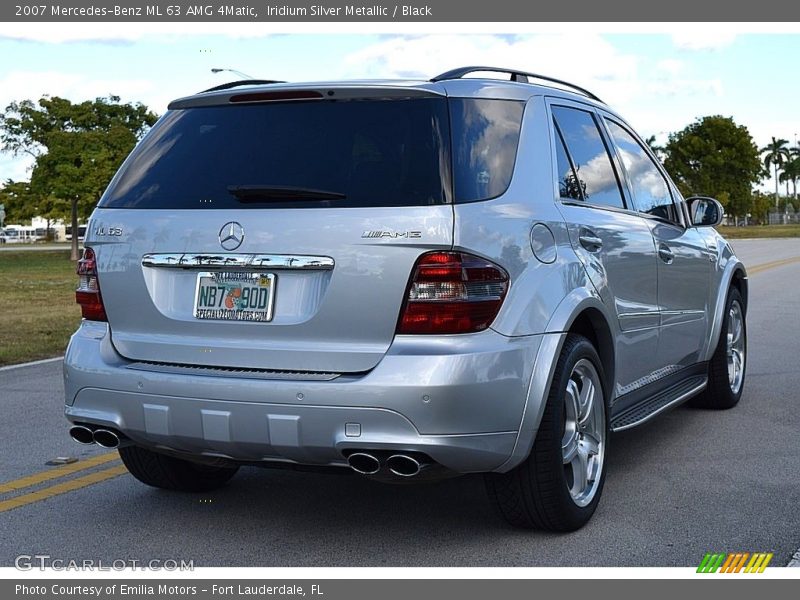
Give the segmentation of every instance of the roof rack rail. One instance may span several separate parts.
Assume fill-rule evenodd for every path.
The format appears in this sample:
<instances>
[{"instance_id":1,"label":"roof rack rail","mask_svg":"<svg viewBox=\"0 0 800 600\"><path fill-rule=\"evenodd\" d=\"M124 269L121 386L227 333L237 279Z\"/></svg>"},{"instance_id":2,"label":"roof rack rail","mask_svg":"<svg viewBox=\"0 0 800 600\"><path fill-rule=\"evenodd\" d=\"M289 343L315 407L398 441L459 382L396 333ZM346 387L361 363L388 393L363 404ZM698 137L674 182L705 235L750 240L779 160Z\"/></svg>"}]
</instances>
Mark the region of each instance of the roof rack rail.
<instances>
[{"instance_id":1,"label":"roof rack rail","mask_svg":"<svg viewBox=\"0 0 800 600\"><path fill-rule=\"evenodd\" d=\"M247 85L260 85L282 83L286 81L256 79L246 79L244 80L238 80L224 83L202 91L201 93L224 90Z\"/></svg>"},{"instance_id":2,"label":"roof rack rail","mask_svg":"<svg viewBox=\"0 0 800 600\"><path fill-rule=\"evenodd\" d=\"M521 83L529 83L529 78L532 78L558 84L572 89L592 99L602 103L599 97L587 90L571 83L551 77L539 74L511 69L481 66L468 66L451 70L441 74L431 79L431 82L437 82L447 80L460 79L471 73L478 72L492 72L510 74L510 81Z\"/></svg>"}]
</instances>

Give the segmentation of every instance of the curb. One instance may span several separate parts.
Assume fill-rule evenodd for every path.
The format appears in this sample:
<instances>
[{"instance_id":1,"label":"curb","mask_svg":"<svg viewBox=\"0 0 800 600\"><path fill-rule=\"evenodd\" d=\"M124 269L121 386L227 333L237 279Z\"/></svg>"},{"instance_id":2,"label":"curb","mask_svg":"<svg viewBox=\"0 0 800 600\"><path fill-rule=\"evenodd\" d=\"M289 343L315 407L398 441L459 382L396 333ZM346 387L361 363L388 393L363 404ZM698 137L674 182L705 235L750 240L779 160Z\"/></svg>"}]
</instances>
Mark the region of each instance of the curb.
<instances>
[{"instance_id":1,"label":"curb","mask_svg":"<svg viewBox=\"0 0 800 600\"><path fill-rule=\"evenodd\" d=\"M24 363L11 365L0 367L0 372L21 368L45 364L51 363L63 360L64 356L57 357L45 359Z\"/></svg>"}]
</instances>

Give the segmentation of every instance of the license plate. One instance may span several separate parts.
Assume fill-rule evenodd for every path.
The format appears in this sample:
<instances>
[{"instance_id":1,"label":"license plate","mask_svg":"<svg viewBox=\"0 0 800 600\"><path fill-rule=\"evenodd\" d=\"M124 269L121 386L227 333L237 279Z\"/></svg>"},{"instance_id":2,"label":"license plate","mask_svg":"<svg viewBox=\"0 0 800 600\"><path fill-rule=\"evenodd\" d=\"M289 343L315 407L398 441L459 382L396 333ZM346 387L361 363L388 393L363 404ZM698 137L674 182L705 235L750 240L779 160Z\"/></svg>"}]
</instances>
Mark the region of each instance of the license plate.
<instances>
[{"instance_id":1,"label":"license plate","mask_svg":"<svg viewBox=\"0 0 800 600\"><path fill-rule=\"evenodd\" d=\"M266 322L272 320L275 282L275 275L270 273L218 272L206 272L198 274L193 316L198 319L248 321Z\"/></svg>"}]
</instances>

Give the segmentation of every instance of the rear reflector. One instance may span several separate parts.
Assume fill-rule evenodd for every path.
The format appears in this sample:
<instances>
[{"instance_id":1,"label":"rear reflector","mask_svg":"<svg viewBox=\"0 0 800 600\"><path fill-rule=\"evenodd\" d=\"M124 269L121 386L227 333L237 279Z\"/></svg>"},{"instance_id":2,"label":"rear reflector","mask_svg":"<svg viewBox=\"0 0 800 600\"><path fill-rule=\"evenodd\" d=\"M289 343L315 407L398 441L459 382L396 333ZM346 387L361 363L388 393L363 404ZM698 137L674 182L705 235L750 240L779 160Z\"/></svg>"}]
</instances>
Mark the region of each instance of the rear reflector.
<instances>
[{"instance_id":1,"label":"rear reflector","mask_svg":"<svg viewBox=\"0 0 800 600\"><path fill-rule=\"evenodd\" d=\"M509 279L505 270L489 261L469 254L457 252L429 252L420 257L415 266L397 328L397 334L449 334L478 332L487 328L495 318L506 295Z\"/></svg>"},{"instance_id":2,"label":"rear reflector","mask_svg":"<svg viewBox=\"0 0 800 600\"><path fill-rule=\"evenodd\" d=\"M95 253L91 248L85 248L83 254L82 258L78 261L76 270L79 277L79 285L76 291L76 302L80 305L84 319L96 321L107 321L107 317L105 311L98 283Z\"/></svg>"}]
</instances>

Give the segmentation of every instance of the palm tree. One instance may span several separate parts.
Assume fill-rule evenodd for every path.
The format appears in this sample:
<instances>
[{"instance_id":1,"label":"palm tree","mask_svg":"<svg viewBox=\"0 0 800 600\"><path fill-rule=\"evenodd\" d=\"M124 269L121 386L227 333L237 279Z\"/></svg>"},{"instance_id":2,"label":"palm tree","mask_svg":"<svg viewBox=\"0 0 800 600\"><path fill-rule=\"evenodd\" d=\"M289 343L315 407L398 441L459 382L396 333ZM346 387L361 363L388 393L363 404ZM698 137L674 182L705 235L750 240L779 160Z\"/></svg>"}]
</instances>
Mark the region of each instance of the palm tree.
<instances>
[{"instance_id":1,"label":"palm tree","mask_svg":"<svg viewBox=\"0 0 800 600\"><path fill-rule=\"evenodd\" d=\"M774 170L775 184L775 206L778 207L779 183L778 172L790 158L790 152L788 148L788 140L782 139L776 139L773 135L771 143L760 150L761 154L765 154L764 159L765 168L769 170L771 166Z\"/></svg>"},{"instance_id":2,"label":"palm tree","mask_svg":"<svg viewBox=\"0 0 800 600\"><path fill-rule=\"evenodd\" d=\"M793 152L790 160L784 164L783 171L780 176L780 180L786 183L787 187L787 196L789 195L788 190L789 181L792 183L794 200L797 200L797 183L800 178L800 152Z\"/></svg>"},{"instance_id":3,"label":"palm tree","mask_svg":"<svg viewBox=\"0 0 800 600\"><path fill-rule=\"evenodd\" d=\"M645 141L645 142L656 157L662 160L662 154L664 151L664 147L656 144L656 135L650 135Z\"/></svg>"}]
</instances>

